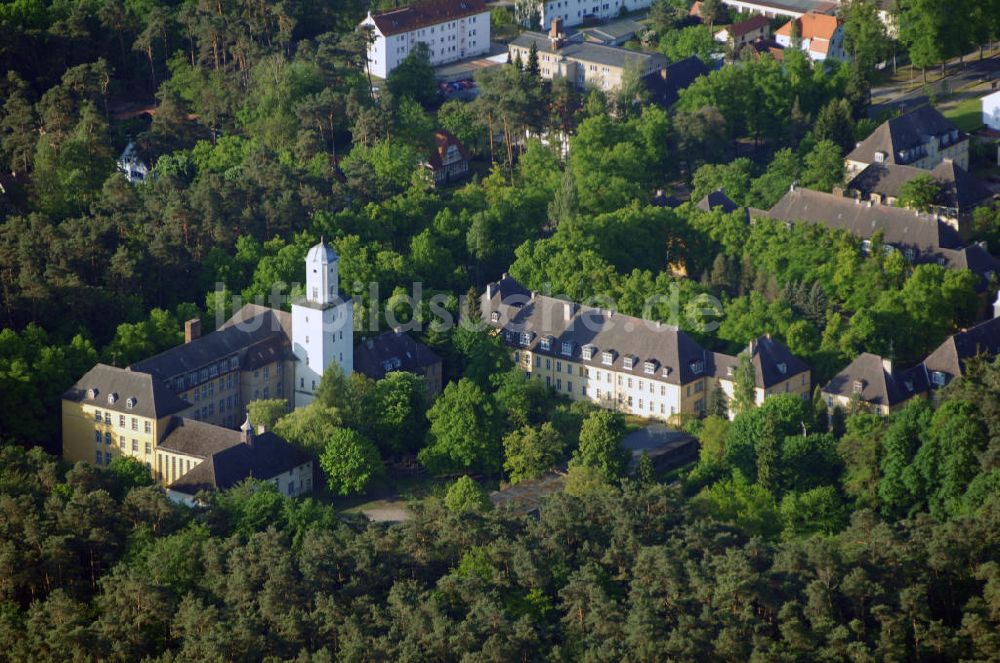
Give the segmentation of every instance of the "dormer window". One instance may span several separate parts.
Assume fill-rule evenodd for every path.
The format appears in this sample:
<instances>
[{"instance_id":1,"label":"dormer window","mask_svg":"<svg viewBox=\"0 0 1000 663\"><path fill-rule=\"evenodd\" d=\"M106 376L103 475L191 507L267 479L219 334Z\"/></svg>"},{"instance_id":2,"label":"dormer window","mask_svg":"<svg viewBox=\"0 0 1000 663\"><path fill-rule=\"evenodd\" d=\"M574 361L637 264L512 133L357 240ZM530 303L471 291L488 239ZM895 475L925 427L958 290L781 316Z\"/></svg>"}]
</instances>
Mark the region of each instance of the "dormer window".
<instances>
[{"instance_id":1,"label":"dormer window","mask_svg":"<svg viewBox=\"0 0 1000 663\"><path fill-rule=\"evenodd\" d=\"M887 154L882 151L876 151L874 155L874 161L877 163L884 163L886 159Z\"/></svg>"},{"instance_id":2,"label":"dormer window","mask_svg":"<svg viewBox=\"0 0 1000 663\"><path fill-rule=\"evenodd\" d=\"M663 378L664 377L665 378L669 376L672 370L669 366L664 366L666 367L663 367L661 373Z\"/></svg>"},{"instance_id":3,"label":"dormer window","mask_svg":"<svg viewBox=\"0 0 1000 663\"><path fill-rule=\"evenodd\" d=\"M701 360L697 360L690 364L691 369L694 374L699 375L704 372L704 362Z\"/></svg>"},{"instance_id":4,"label":"dormer window","mask_svg":"<svg viewBox=\"0 0 1000 663\"><path fill-rule=\"evenodd\" d=\"M520 337L520 342L522 346L526 346L530 344L532 339L532 332L524 331L526 332L521 332Z\"/></svg>"},{"instance_id":5,"label":"dormer window","mask_svg":"<svg viewBox=\"0 0 1000 663\"><path fill-rule=\"evenodd\" d=\"M862 394L864 387L864 383L860 380L855 380L853 383L853 394Z\"/></svg>"},{"instance_id":6,"label":"dormer window","mask_svg":"<svg viewBox=\"0 0 1000 663\"><path fill-rule=\"evenodd\" d=\"M623 360L623 367L628 370L632 370L634 365L634 359L632 356L626 355Z\"/></svg>"},{"instance_id":7,"label":"dormer window","mask_svg":"<svg viewBox=\"0 0 1000 663\"><path fill-rule=\"evenodd\" d=\"M382 362L383 371L387 373L392 371L397 370L401 367L401 359L398 357L392 357Z\"/></svg>"},{"instance_id":8,"label":"dormer window","mask_svg":"<svg viewBox=\"0 0 1000 663\"><path fill-rule=\"evenodd\" d=\"M870 252L871 246L871 241L866 239L862 240L861 247L862 253L866 255Z\"/></svg>"},{"instance_id":9,"label":"dormer window","mask_svg":"<svg viewBox=\"0 0 1000 663\"><path fill-rule=\"evenodd\" d=\"M652 361L645 361L644 364L644 373L650 375L655 374L656 368L656 362Z\"/></svg>"},{"instance_id":10,"label":"dormer window","mask_svg":"<svg viewBox=\"0 0 1000 663\"><path fill-rule=\"evenodd\" d=\"M135 407L136 403L136 398L134 397L129 397L126 402L126 406L128 409L132 409Z\"/></svg>"},{"instance_id":11,"label":"dormer window","mask_svg":"<svg viewBox=\"0 0 1000 663\"><path fill-rule=\"evenodd\" d=\"M118 398L117 393L111 392L113 393L108 394L107 399L107 401L108 405L112 405L116 402Z\"/></svg>"},{"instance_id":12,"label":"dormer window","mask_svg":"<svg viewBox=\"0 0 1000 663\"><path fill-rule=\"evenodd\" d=\"M571 356L573 352L573 342L562 342L561 347L561 353L565 356Z\"/></svg>"},{"instance_id":13,"label":"dormer window","mask_svg":"<svg viewBox=\"0 0 1000 663\"><path fill-rule=\"evenodd\" d=\"M499 312L495 311L493 311L490 316L491 322L495 323L499 321Z\"/></svg>"},{"instance_id":14,"label":"dormer window","mask_svg":"<svg viewBox=\"0 0 1000 663\"><path fill-rule=\"evenodd\" d=\"M726 370L726 373L727 377L733 377L735 374L735 367L733 366L728 366Z\"/></svg>"},{"instance_id":15,"label":"dormer window","mask_svg":"<svg viewBox=\"0 0 1000 663\"><path fill-rule=\"evenodd\" d=\"M614 360L614 356L612 351L606 351L602 353L602 363L605 365L611 365Z\"/></svg>"},{"instance_id":16,"label":"dormer window","mask_svg":"<svg viewBox=\"0 0 1000 663\"><path fill-rule=\"evenodd\" d=\"M582 349L582 358L585 360L591 360L594 352L596 348L592 345L585 345Z\"/></svg>"},{"instance_id":17,"label":"dormer window","mask_svg":"<svg viewBox=\"0 0 1000 663\"><path fill-rule=\"evenodd\" d=\"M777 364L777 369L780 374L785 375L787 372L787 364L783 362Z\"/></svg>"},{"instance_id":18,"label":"dormer window","mask_svg":"<svg viewBox=\"0 0 1000 663\"><path fill-rule=\"evenodd\" d=\"M913 382L911 381L905 381L904 384L905 387L908 392L913 392L914 387L913 386Z\"/></svg>"},{"instance_id":19,"label":"dormer window","mask_svg":"<svg viewBox=\"0 0 1000 663\"><path fill-rule=\"evenodd\" d=\"M551 350L551 337L546 336L541 339L540 345L542 350L547 351Z\"/></svg>"},{"instance_id":20,"label":"dormer window","mask_svg":"<svg viewBox=\"0 0 1000 663\"><path fill-rule=\"evenodd\" d=\"M87 397L92 400L96 398L99 394L99 390L95 388L90 388L87 392Z\"/></svg>"},{"instance_id":21,"label":"dormer window","mask_svg":"<svg viewBox=\"0 0 1000 663\"><path fill-rule=\"evenodd\" d=\"M945 374L941 371L933 371L931 374L931 380L934 385L939 386L944 386L945 382Z\"/></svg>"}]
</instances>

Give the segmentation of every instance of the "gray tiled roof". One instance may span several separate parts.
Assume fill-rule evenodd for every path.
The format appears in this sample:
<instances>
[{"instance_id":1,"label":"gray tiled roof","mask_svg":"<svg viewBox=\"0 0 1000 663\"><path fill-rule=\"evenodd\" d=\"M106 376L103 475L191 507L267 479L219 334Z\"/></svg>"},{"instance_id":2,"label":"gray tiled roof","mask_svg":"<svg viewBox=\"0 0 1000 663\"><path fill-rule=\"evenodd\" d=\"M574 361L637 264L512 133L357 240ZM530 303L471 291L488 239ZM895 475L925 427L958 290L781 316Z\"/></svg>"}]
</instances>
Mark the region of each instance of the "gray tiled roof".
<instances>
[{"instance_id":1,"label":"gray tiled roof","mask_svg":"<svg viewBox=\"0 0 1000 663\"><path fill-rule=\"evenodd\" d=\"M252 444L248 445L240 441L214 453L171 484L168 489L190 495L194 495L203 490L225 490L248 478L267 480L309 461L309 456L274 433L266 432L254 436Z\"/></svg>"},{"instance_id":2,"label":"gray tiled roof","mask_svg":"<svg viewBox=\"0 0 1000 663\"><path fill-rule=\"evenodd\" d=\"M955 269L968 269L981 277L977 287L981 289L987 286L991 274L1000 275L1000 262L977 243L962 247L962 239L953 228L933 217L908 210L796 187L784 195L772 209L760 215L787 222L803 222L822 225L834 229L843 230L863 239L869 239L880 230L886 243L902 251L914 250L914 263L936 263Z\"/></svg>"},{"instance_id":3,"label":"gray tiled roof","mask_svg":"<svg viewBox=\"0 0 1000 663\"><path fill-rule=\"evenodd\" d=\"M668 108L678 101L680 92L688 87L698 78L709 73L709 68L697 56L691 56L672 63L666 64L658 71L643 77L643 81L650 93L654 102Z\"/></svg>"},{"instance_id":4,"label":"gray tiled roof","mask_svg":"<svg viewBox=\"0 0 1000 663\"><path fill-rule=\"evenodd\" d=\"M150 418L160 418L180 412L191 405L178 397L149 374L99 363L91 369L63 394L63 399L75 402L87 403L104 410ZM135 399L132 408L128 407L129 398ZM114 403L109 403L109 395L115 395ZM90 394L92 389L97 391L92 398Z\"/></svg>"},{"instance_id":5,"label":"gray tiled roof","mask_svg":"<svg viewBox=\"0 0 1000 663\"><path fill-rule=\"evenodd\" d=\"M723 190L719 189L708 194L701 199L696 205L699 210L706 211L711 211L717 207L721 207L723 212L729 213L740 208L739 206L726 195Z\"/></svg>"},{"instance_id":6,"label":"gray tiled roof","mask_svg":"<svg viewBox=\"0 0 1000 663\"><path fill-rule=\"evenodd\" d=\"M159 449L180 454L204 458L240 442L242 432L211 424L181 417L172 417L165 436L157 445Z\"/></svg>"},{"instance_id":7,"label":"gray tiled roof","mask_svg":"<svg viewBox=\"0 0 1000 663\"><path fill-rule=\"evenodd\" d=\"M425 345L417 341L407 334L389 331L366 340L354 347L353 362L354 370L376 380L381 379L387 372L383 364L394 359L399 359L400 366L389 370L397 370L413 372L422 372L425 368L441 362L441 358Z\"/></svg>"},{"instance_id":8,"label":"gray tiled roof","mask_svg":"<svg viewBox=\"0 0 1000 663\"><path fill-rule=\"evenodd\" d=\"M645 320L538 294L533 295L505 274L499 282L489 284L481 300L484 319L498 327L502 326L513 333L504 340L513 347L522 347L536 353L598 367L608 367L620 372L631 372L638 376L646 375L645 362L654 361L654 378L672 384L685 384L705 376L729 377L728 366L736 367L737 359L729 355L707 351L678 327ZM808 370L808 366L792 354L784 344L763 335L754 342L753 360L758 386L766 388ZM609 350L614 352L612 364L604 364L602 353ZM528 345L521 344L519 334L523 331L532 333ZM590 345L594 348L590 359L583 359L583 348ZM631 370L624 367L625 357L635 358ZM571 342L570 354L563 354L562 342ZM542 340L548 336L550 342L548 350L543 348ZM702 371L695 372L696 362L703 362ZM492 322L491 314L495 311L499 316L498 322ZM778 369L783 362L785 373Z\"/></svg>"},{"instance_id":9,"label":"gray tiled roof","mask_svg":"<svg viewBox=\"0 0 1000 663\"><path fill-rule=\"evenodd\" d=\"M279 338L287 340L290 335L290 317L288 313L249 303L238 311L218 329L190 342L172 348L152 357L134 363L130 368L135 371L149 373L161 381L193 371L234 355L240 355L240 365L244 363L246 351L257 344Z\"/></svg>"},{"instance_id":10,"label":"gray tiled roof","mask_svg":"<svg viewBox=\"0 0 1000 663\"><path fill-rule=\"evenodd\" d=\"M789 222L801 221L846 231L858 237L869 239L878 231L882 231L885 242L901 249L911 248L917 251L918 255L929 254L935 255L941 247L958 248L961 243L959 236L952 228L934 218L906 209L874 204L832 194L796 187L784 195L767 214L772 218Z\"/></svg>"},{"instance_id":11,"label":"gray tiled roof","mask_svg":"<svg viewBox=\"0 0 1000 663\"><path fill-rule=\"evenodd\" d=\"M923 361L923 365L929 374L936 371L944 373L947 382L965 374L965 361L982 353L991 356L1000 355L1000 318L993 318L968 329L960 331L947 339Z\"/></svg>"},{"instance_id":12,"label":"gray tiled roof","mask_svg":"<svg viewBox=\"0 0 1000 663\"><path fill-rule=\"evenodd\" d=\"M637 61L665 66L668 61L664 55L657 53L643 53L606 45L589 42L577 41L568 41L558 50L553 49L548 35L536 32L525 31L511 41L510 45L528 49L534 42L539 54L560 55L568 59L579 60L601 65L623 68L630 61Z\"/></svg>"},{"instance_id":13,"label":"gray tiled roof","mask_svg":"<svg viewBox=\"0 0 1000 663\"><path fill-rule=\"evenodd\" d=\"M570 359L575 362L624 371L625 356L635 356L633 371L636 375L644 375L644 361L655 361L655 377L671 384L686 384L707 374L709 354L684 332L674 326L652 322L543 295L523 296L524 288L507 276L498 284L490 284L482 299L483 314L485 320L498 326L506 322L505 328L514 332L512 345L557 358ZM517 334L522 331L531 333L531 341L526 345L520 344ZM602 363L602 353L613 351L613 362L609 365ZM590 360L582 358L584 346L594 346ZM551 336L550 350L542 350L542 338ZM562 342L572 343L570 355L562 354ZM499 315L499 323L491 322L491 314L495 310ZM522 296L513 298L500 296L505 291ZM695 373L695 362L702 362L702 371Z\"/></svg>"},{"instance_id":14,"label":"gray tiled roof","mask_svg":"<svg viewBox=\"0 0 1000 663\"><path fill-rule=\"evenodd\" d=\"M918 177L929 175L935 178L942 186L939 204L965 211L969 210L986 198L990 197L991 193L980 180L949 160L945 160L931 171L897 164L871 164L855 176L846 188L857 191L866 199L873 193L891 197L898 197L901 189L904 184Z\"/></svg>"},{"instance_id":15,"label":"gray tiled roof","mask_svg":"<svg viewBox=\"0 0 1000 663\"><path fill-rule=\"evenodd\" d=\"M893 406L928 390L923 370L920 366L901 371L895 369L891 372L886 371L882 357L869 353L862 353L840 372L823 388L823 392L850 398L854 396L854 385L858 380L862 382L861 400L879 406Z\"/></svg>"},{"instance_id":16,"label":"gray tiled roof","mask_svg":"<svg viewBox=\"0 0 1000 663\"><path fill-rule=\"evenodd\" d=\"M893 164L908 164L926 156L919 150L932 136L947 137L947 146L967 139L967 135L959 130L939 112L929 105L923 106L901 116L888 120L882 124L867 138L858 145L846 158L850 160L869 164L875 162L875 152L885 152L886 162ZM907 150L917 150L917 154L907 155Z\"/></svg>"}]
</instances>

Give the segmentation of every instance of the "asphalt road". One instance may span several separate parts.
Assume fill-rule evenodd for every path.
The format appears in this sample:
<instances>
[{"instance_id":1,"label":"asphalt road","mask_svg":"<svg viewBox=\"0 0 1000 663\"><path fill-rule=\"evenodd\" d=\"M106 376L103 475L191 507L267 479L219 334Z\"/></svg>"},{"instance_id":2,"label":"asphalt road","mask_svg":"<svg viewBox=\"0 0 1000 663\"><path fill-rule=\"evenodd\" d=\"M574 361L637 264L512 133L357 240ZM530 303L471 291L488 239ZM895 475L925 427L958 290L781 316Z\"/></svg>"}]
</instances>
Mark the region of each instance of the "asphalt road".
<instances>
[{"instance_id":1,"label":"asphalt road","mask_svg":"<svg viewBox=\"0 0 1000 663\"><path fill-rule=\"evenodd\" d=\"M940 96L951 93L968 85L986 80L996 80L1000 88L1000 55L982 60L967 60L963 69L956 64L949 65L949 75L944 79L928 84L934 94ZM908 110L926 104L929 100L924 87L922 86L910 92L894 96L889 101L871 105L869 113L874 119L886 108ZM872 97L877 98L891 95L892 87L884 87L872 89Z\"/></svg>"}]
</instances>

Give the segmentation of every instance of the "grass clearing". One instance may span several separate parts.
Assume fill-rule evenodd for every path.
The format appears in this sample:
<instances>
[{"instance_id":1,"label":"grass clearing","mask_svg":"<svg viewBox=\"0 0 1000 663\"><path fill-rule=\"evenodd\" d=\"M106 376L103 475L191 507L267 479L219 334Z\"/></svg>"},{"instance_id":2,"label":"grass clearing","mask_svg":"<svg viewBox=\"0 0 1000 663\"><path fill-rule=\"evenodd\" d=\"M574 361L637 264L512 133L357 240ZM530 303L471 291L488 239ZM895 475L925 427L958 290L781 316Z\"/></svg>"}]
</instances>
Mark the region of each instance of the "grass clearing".
<instances>
[{"instance_id":1,"label":"grass clearing","mask_svg":"<svg viewBox=\"0 0 1000 663\"><path fill-rule=\"evenodd\" d=\"M956 105L941 109L942 114L956 125L961 130L967 132L974 132L983 126L981 107L981 100L977 97L973 97L962 101Z\"/></svg>"}]
</instances>

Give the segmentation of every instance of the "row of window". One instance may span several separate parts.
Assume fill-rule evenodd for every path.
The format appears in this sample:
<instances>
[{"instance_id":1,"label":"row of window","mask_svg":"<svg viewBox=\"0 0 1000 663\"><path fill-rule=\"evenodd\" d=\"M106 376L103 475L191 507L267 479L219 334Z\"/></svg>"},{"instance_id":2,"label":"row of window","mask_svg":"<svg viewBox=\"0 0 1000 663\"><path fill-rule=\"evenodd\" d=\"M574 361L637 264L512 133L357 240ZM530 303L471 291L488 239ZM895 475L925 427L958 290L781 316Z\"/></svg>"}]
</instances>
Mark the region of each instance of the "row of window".
<instances>
[{"instance_id":1,"label":"row of window","mask_svg":"<svg viewBox=\"0 0 1000 663\"><path fill-rule=\"evenodd\" d=\"M94 418L95 422L102 423L106 425L112 425L112 412L103 412L99 410L94 410ZM139 420L135 417L130 417L130 427L132 431L139 431ZM126 415L119 414L118 417L118 427L123 429L126 428ZM148 434L151 433L151 422L147 420L143 420L143 431Z\"/></svg>"},{"instance_id":2,"label":"row of window","mask_svg":"<svg viewBox=\"0 0 1000 663\"><path fill-rule=\"evenodd\" d=\"M103 432L99 430L95 430L95 444L99 446L103 443L106 446L112 446L113 442L112 433L107 431ZM123 451L127 451L127 439L123 436L119 436L119 448ZM139 449L139 441L133 437L131 440L131 451L138 453ZM152 443L149 441L144 441L144 450L146 454L152 453Z\"/></svg>"},{"instance_id":3,"label":"row of window","mask_svg":"<svg viewBox=\"0 0 1000 663\"><path fill-rule=\"evenodd\" d=\"M221 374L230 371L236 371L239 367L239 361L238 356L233 356L195 371L188 373L186 377L182 376L174 378L174 389L178 394L186 388L190 388L217 377Z\"/></svg>"}]
</instances>

